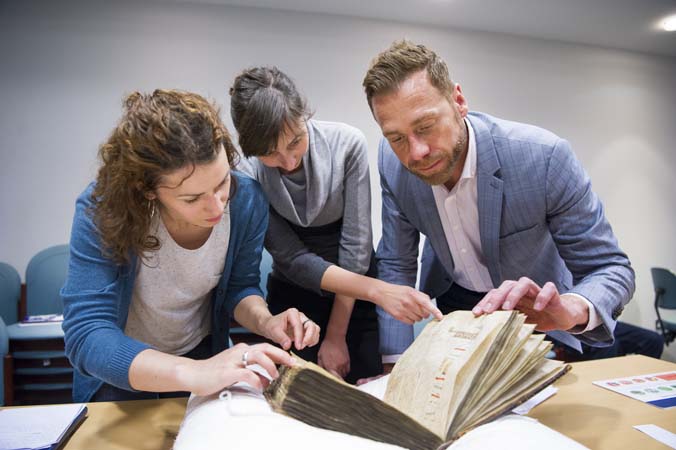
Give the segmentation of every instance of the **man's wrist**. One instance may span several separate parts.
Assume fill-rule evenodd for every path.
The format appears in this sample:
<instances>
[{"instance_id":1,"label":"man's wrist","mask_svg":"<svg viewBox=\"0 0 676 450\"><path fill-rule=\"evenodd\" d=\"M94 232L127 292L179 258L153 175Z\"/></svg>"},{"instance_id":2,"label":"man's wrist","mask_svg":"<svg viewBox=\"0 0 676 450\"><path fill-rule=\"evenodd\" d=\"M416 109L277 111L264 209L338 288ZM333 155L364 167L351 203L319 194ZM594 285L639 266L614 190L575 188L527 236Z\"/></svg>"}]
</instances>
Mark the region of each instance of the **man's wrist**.
<instances>
[{"instance_id":1,"label":"man's wrist","mask_svg":"<svg viewBox=\"0 0 676 450\"><path fill-rule=\"evenodd\" d=\"M574 310L573 314L575 325L566 330L567 331L572 334L580 334L593 329L600 325L601 321L593 304L586 298L581 295L574 293L561 294L561 298L573 305Z\"/></svg>"},{"instance_id":2,"label":"man's wrist","mask_svg":"<svg viewBox=\"0 0 676 450\"><path fill-rule=\"evenodd\" d=\"M575 296L570 295L569 297L577 299L575 301L576 308L575 309L575 326L581 326L586 327L589 321L589 308L588 304L585 300Z\"/></svg>"}]
</instances>

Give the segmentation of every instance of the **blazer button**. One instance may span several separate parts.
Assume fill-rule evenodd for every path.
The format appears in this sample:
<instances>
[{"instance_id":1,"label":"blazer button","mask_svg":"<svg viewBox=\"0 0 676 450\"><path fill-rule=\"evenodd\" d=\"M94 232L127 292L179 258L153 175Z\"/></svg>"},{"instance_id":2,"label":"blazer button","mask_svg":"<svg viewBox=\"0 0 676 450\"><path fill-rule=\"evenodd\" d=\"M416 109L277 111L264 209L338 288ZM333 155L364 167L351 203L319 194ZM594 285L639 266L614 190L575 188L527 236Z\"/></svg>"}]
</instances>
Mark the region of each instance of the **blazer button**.
<instances>
[{"instance_id":1,"label":"blazer button","mask_svg":"<svg viewBox=\"0 0 676 450\"><path fill-rule=\"evenodd\" d=\"M224 291L221 287L220 289L218 289L217 294L218 296L222 296L224 295Z\"/></svg>"}]
</instances>

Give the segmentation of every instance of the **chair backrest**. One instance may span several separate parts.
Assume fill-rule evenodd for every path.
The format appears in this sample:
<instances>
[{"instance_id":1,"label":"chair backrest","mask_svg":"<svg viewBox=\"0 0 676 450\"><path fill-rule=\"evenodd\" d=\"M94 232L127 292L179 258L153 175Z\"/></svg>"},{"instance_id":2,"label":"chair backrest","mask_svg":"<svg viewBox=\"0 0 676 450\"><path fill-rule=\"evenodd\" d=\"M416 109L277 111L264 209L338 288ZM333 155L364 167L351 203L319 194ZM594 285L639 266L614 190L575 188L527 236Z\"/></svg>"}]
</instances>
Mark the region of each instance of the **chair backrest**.
<instances>
[{"instance_id":1,"label":"chair backrest","mask_svg":"<svg viewBox=\"0 0 676 450\"><path fill-rule=\"evenodd\" d=\"M26 307L28 315L49 314L60 314L63 310L59 292L66 280L69 255L69 245L57 245L43 250L38 253L30 260L26 270Z\"/></svg>"},{"instance_id":2,"label":"chair backrest","mask_svg":"<svg viewBox=\"0 0 676 450\"><path fill-rule=\"evenodd\" d=\"M4 356L8 353L9 349L9 339L5 323L0 316L0 406L4 406Z\"/></svg>"},{"instance_id":3,"label":"chair backrest","mask_svg":"<svg viewBox=\"0 0 676 450\"><path fill-rule=\"evenodd\" d=\"M18 306L21 294L21 279L19 274L14 267L8 264L0 262L0 316L7 325L13 324L18 321Z\"/></svg>"},{"instance_id":4,"label":"chair backrest","mask_svg":"<svg viewBox=\"0 0 676 450\"><path fill-rule=\"evenodd\" d=\"M676 275L668 269L660 268L651 268L651 272L655 291L661 290L662 294L659 296L658 305L660 308L671 309L676 309Z\"/></svg>"},{"instance_id":5,"label":"chair backrest","mask_svg":"<svg viewBox=\"0 0 676 450\"><path fill-rule=\"evenodd\" d=\"M268 277L272 270L272 257L269 252L265 249L263 249L261 262L260 267L260 287L263 292L263 298L266 299L267 297L267 283Z\"/></svg>"}]
</instances>

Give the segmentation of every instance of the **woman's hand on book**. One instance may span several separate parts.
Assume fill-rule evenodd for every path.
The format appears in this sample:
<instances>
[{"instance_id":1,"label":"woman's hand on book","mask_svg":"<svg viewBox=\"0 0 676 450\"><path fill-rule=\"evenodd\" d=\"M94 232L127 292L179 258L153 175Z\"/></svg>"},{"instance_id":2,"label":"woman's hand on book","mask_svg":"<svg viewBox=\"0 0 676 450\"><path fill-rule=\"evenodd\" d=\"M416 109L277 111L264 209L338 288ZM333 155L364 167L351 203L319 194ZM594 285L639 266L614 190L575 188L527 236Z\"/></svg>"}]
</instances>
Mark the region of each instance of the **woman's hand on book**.
<instances>
[{"instance_id":1,"label":"woman's hand on book","mask_svg":"<svg viewBox=\"0 0 676 450\"><path fill-rule=\"evenodd\" d=\"M272 378L276 378L279 374L275 364L281 364L292 366L296 360L287 352L268 343L257 344L251 346L240 343L205 360L188 360L188 363L179 365L177 369L180 378L184 380L185 385L189 391L197 395L208 395L219 391L237 382L245 382L258 389L263 389L268 384L268 380L258 373L245 367L253 364L257 364L264 368Z\"/></svg>"},{"instance_id":2,"label":"woman's hand on book","mask_svg":"<svg viewBox=\"0 0 676 450\"><path fill-rule=\"evenodd\" d=\"M325 336L318 353L318 364L339 379L344 379L350 371L350 358L346 341L346 336L355 302L354 298L336 293L333 303L330 316L325 331Z\"/></svg>"},{"instance_id":3,"label":"woman's hand on book","mask_svg":"<svg viewBox=\"0 0 676 450\"><path fill-rule=\"evenodd\" d=\"M350 359L347 344L344 337L327 335L320 346L318 354L318 364L329 372L340 379L344 379L350 371Z\"/></svg>"},{"instance_id":4,"label":"woman's hand on book","mask_svg":"<svg viewBox=\"0 0 676 450\"><path fill-rule=\"evenodd\" d=\"M575 295L560 294L553 282L547 282L541 287L527 277L522 277L518 281L506 280L499 287L488 292L484 297L472 310L476 316L485 313L490 313L499 309L508 310L516 309L527 315L529 323L535 323L537 331L568 330L579 325L586 325L589 319L589 311L588 306L582 298Z\"/></svg>"},{"instance_id":5,"label":"woman's hand on book","mask_svg":"<svg viewBox=\"0 0 676 450\"><path fill-rule=\"evenodd\" d=\"M301 312L294 308L289 308L281 313L267 318L262 327L263 328L264 336L279 344L287 351L291 346L292 342L298 350L302 349L308 346L313 346L318 343L320 334L320 327Z\"/></svg>"},{"instance_id":6,"label":"woman's hand on book","mask_svg":"<svg viewBox=\"0 0 676 450\"><path fill-rule=\"evenodd\" d=\"M432 302L428 295L408 286L397 285L384 282L381 282L376 289L370 296L377 305L381 307L392 316L396 319L409 325L424 319L432 315L439 320L443 319L443 314Z\"/></svg>"}]
</instances>

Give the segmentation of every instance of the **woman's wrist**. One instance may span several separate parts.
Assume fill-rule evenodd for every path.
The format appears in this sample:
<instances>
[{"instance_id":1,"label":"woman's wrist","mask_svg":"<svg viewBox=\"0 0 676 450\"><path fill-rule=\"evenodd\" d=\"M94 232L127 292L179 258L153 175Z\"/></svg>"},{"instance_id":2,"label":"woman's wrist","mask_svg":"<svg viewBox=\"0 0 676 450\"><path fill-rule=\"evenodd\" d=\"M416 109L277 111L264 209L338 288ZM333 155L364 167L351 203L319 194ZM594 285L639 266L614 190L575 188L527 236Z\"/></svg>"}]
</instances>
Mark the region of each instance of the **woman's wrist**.
<instances>
[{"instance_id":1,"label":"woman's wrist","mask_svg":"<svg viewBox=\"0 0 676 450\"><path fill-rule=\"evenodd\" d=\"M383 293L387 284L387 283L381 280L374 278L369 278L370 281L367 283L366 294L366 298L376 305L382 307Z\"/></svg>"},{"instance_id":2,"label":"woman's wrist","mask_svg":"<svg viewBox=\"0 0 676 450\"><path fill-rule=\"evenodd\" d=\"M332 339L345 339L356 299L343 295L336 294L329 319L326 329L326 336Z\"/></svg>"},{"instance_id":3,"label":"woman's wrist","mask_svg":"<svg viewBox=\"0 0 676 450\"><path fill-rule=\"evenodd\" d=\"M234 317L237 322L254 333L264 337L270 339L269 330L267 330L268 322L272 317L265 301L259 296L253 295L244 298L236 307L234 311Z\"/></svg>"},{"instance_id":4,"label":"woman's wrist","mask_svg":"<svg viewBox=\"0 0 676 450\"><path fill-rule=\"evenodd\" d=\"M326 329L325 339L336 340L343 339L343 341L346 337L347 330L347 326L344 327L342 326L333 325L329 322Z\"/></svg>"},{"instance_id":5,"label":"woman's wrist","mask_svg":"<svg viewBox=\"0 0 676 450\"><path fill-rule=\"evenodd\" d=\"M179 358L181 359L174 368L174 374L176 385L179 386L177 390L191 392L195 391L195 381L199 372L197 367L199 362L188 358Z\"/></svg>"},{"instance_id":6,"label":"woman's wrist","mask_svg":"<svg viewBox=\"0 0 676 450\"><path fill-rule=\"evenodd\" d=\"M132 361L129 370L129 384L134 390L156 392L191 391L200 372L195 367L196 361L183 357L165 353L152 349L146 349L138 354Z\"/></svg>"},{"instance_id":7,"label":"woman's wrist","mask_svg":"<svg viewBox=\"0 0 676 450\"><path fill-rule=\"evenodd\" d=\"M269 327L269 322L271 318L272 320L273 315L266 315L268 316L261 315L258 319L257 324L258 330L257 328L256 333L265 338L269 340L273 340L272 332L268 329Z\"/></svg>"}]
</instances>

